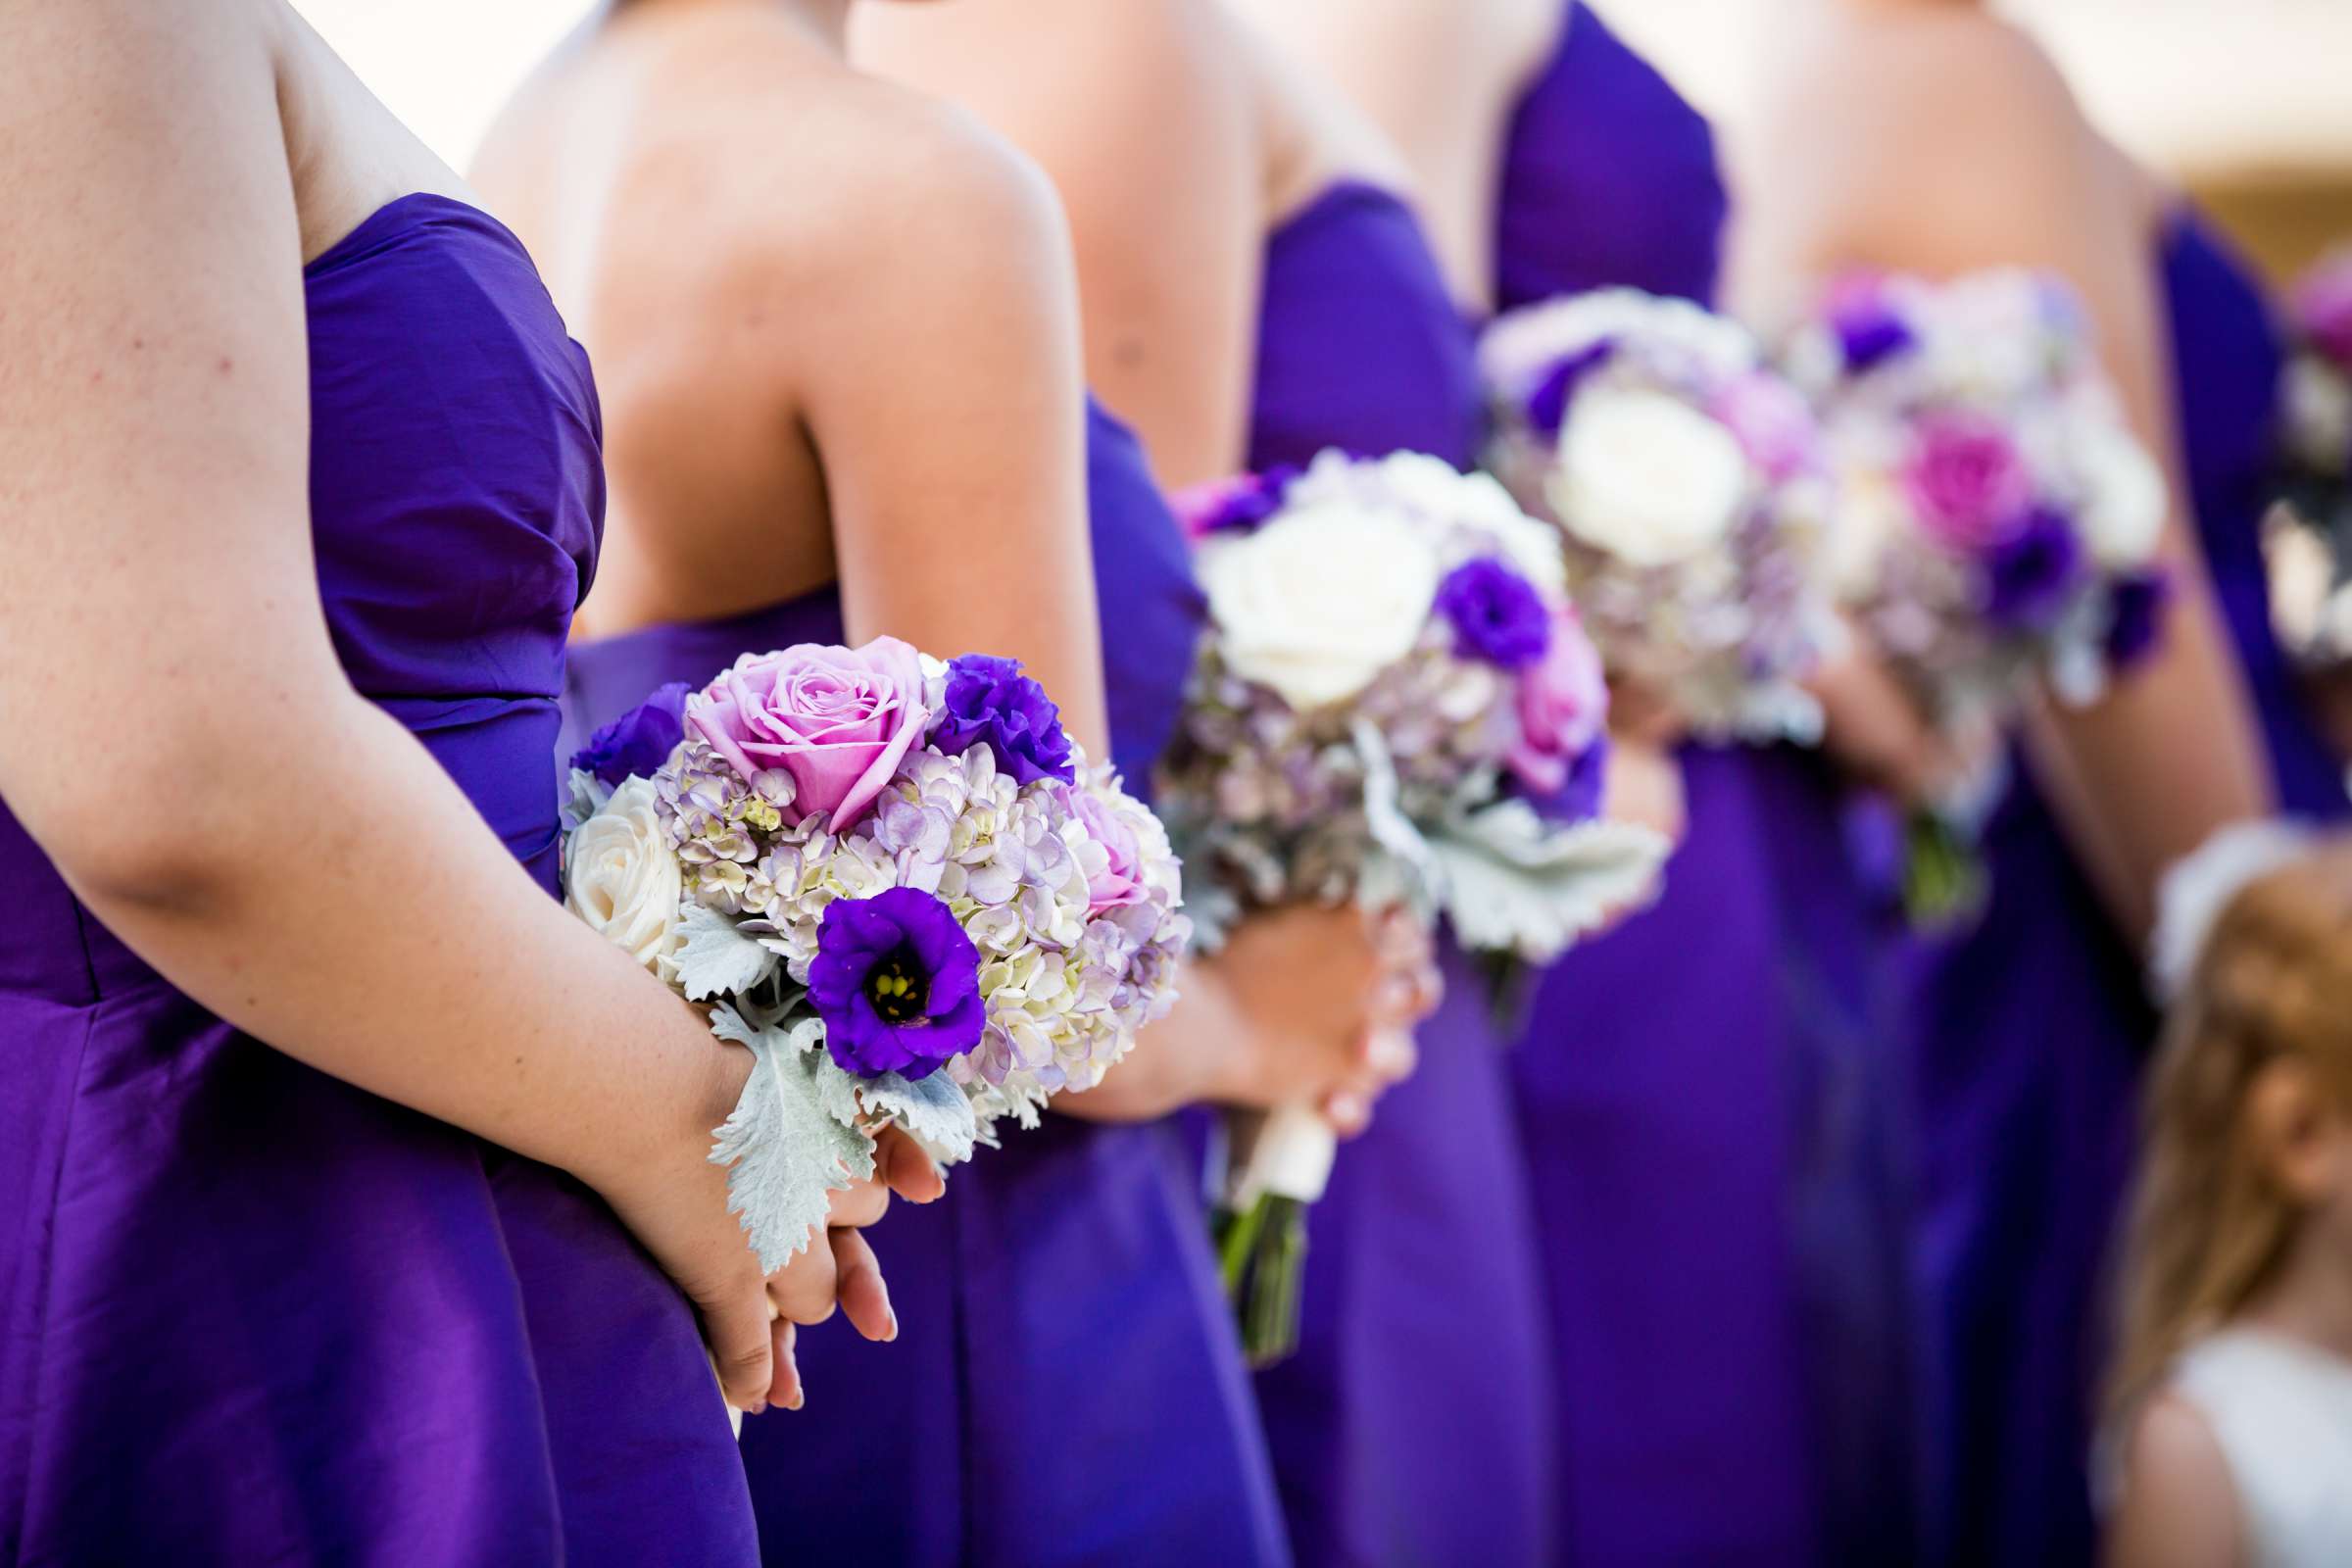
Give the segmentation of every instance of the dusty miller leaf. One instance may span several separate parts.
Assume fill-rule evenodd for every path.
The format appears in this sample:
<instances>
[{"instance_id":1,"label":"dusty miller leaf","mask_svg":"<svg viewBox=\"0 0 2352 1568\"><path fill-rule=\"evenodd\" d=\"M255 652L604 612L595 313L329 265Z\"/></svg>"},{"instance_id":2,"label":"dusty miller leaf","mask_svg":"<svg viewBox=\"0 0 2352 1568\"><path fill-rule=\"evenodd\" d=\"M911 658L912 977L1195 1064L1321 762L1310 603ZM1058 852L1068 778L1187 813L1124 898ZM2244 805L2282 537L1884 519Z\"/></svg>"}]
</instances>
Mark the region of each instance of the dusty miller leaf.
<instances>
[{"instance_id":1,"label":"dusty miller leaf","mask_svg":"<svg viewBox=\"0 0 2352 1568\"><path fill-rule=\"evenodd\" d=\"M747 994L769 975L778 963L777 956L756 938L744 932L733 918L699 904L690 904L680 923L681 944L674 959L680 986L690 1001Z\"/></svg>"},{"instance_id":2,"label":"dusty miller leaf","mask_svg":"<svg viewBox=\"0 0 2352 1568\"><path fill-rule=\"evenodd\" d=\"M963 1091L941 1070L911 1081L895 1071L864 1079L844 1070L820 1050L817 1082L827 1112L844 1121L885 1119L905 1129L920 1143L936 1163L956 1164L970 1159L977 1131L973 1106Z\"/></svg>"},{"instance_id":3,"label":"dusty miller leaf","mask_svg":"<svg viewBox=\"0 0 2352 1568\"><path fill-rule=\"evenodd\" d=\"M1363 809L1365 824L1377 853L1368 856L1357 877L1357 900L1364 907L1378 909L1401 904L1425 921L1433 919L1444 887L1444 868L1430 841L1401 809L1396 775L1385 739L1371 723L1359 719L1353 727L1353 738L1363 770Z\"/></svg>"},{"instance_id":4,"label":"dusty miller leaf","mask_svg":"<svg viewBox=\"0 0 2352 1568\"><path fill-rule=\"evenodd\" d=\"M774 1272L805 1247L827 1220L830 1194L874 1174L872 1140L829 1111L818 1082L818 1066L832 1066L821 1047L822 1022L806 1018L788 1027L749 1022L731 1006L713 1008L712 1033L750 1048L756 1058L754 1070L734 1110L717 1131L710 1161L729 1168L729 1211L737 1214L764 1272Z\"/></svg>"},{"instance_id":5,"label":"dusty miller leaf","mask_svg":"<svg viewBox=\"0 0 2352 1568\"><path fill-rule=\"evenodd\" d=\"M1565 827L1545 821L1525 801L1509 800L1449 819L1428 841L1440 870L1443 906L1460 943L1473 951L1510 952L1532 961L1546 961L1616 913L1654 896L1659 871L1672 847L1662 835L1637 824L1600 820Z\"/></svg>"}]
</instances>

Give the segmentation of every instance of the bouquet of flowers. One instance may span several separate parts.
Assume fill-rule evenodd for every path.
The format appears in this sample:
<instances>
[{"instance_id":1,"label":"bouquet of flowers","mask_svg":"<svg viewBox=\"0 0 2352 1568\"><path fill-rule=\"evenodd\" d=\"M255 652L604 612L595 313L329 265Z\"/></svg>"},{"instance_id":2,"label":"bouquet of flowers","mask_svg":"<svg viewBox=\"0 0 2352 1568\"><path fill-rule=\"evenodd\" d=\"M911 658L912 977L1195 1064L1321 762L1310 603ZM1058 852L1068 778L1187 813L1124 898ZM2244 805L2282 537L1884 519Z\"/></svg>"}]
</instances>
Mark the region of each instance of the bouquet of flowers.
<instances>
[{"instance_id":1,"label":"bouquet of flowers","mask_svg":"<svg viewBox=\"0 0 2352 1568\"><path fill-rule=\"evenodd\" d=\"M1510 312L1490 326L1479 348L1482 373L1495 416L1489 466L1524 507L1562 528L1570 589L1611 671L1661 695L1704 737L1755 741L1819 739L1822 710L1800 684L1840 630L1827 587L1825 548L1830 493L1810 409L1744 329L1687 301L1611 288Z\"/></svg>"},{"instance_id":2,"label":"bouquet of flowers","mask_svg":"<svg viewBox=\"0 0 2352 1568\"><path fill-rule=\"evenodd\" d=\"M2295 284L2288 296L2290 349L2281 382L2280 496L2283 514L2265 529L2274 606L2282 643L2306 665L2328 665L2352 660L2352 249L2326 258Z\"/></svg>"},{"instance_id":3,"label":"bouquet of flowers","mask_svg":"<svg viewBox=\"0 0 2352 1568\"><path fill-rule=\"evenodd\" d=\"M2156 644L2168 586L2155 558L2169 502L2163 471L2128 428L2095 359L2086 320L2068 289L2044 275L2001 270L1939 284L1906 276L1858 276L1832 290L1821 312L1791 338L1785 364L1792 380L1815 400L1838 490L1830 552L1836 589L1932 718L1956 733L1992 728L2008 719L2036 674L2062 702L2084 705L2100 696L2111 673L2144 656ZM1999 783L1994 775L1913 820L1910 895L1916 916L1946 921L1976 903L1980 881L1969 843Z\"/></svg>"},{"instance_id":4,"label":"bouquet of flowers","mask_svg":"<svg viewBox=\"0 0 2352 1568\"><path fill-rule=\"evenodd\" d=\"M1413 453L1362 461L1328 452L1303 470L1274 471L1180 498L1211 616L1175 739L1159 773L1157 800L1194 874L1193 907L1210 941L1250 906L1302 901L1406 905L1432 923L1443 915L1465 948L1544 961L1651 889L1668 846L1650 830L1596 819L1605 763L1607 696L1600 661L1568 599L1557 532L1524 514L1495 481ZM1333 1133L1317 1114L1299 1107L1238 1125L1218 1237L1228 1284L1241 1310L1246 1347L1262 1364L1294 1346L1305 1205L1320 1197L1334 1156Z\"/></svg>"},{"instance_id":5,"label":"bouquet of flowers","mask_svg":"<svg viewBox=\"0 0 2352 1568\"><path fill-rule=\"evenodd\" d=\"M765 1269L776 1269L825 1224L829 1193L873 1174L874 1127L900 1125L943 1164L963 1161L1004 1116L1030 1127L1053 1094L1091 1088L1167 1007L1191 922L1180 910L1178 865L1160 823L1064 732L1056 707L1015 662L969 654L945 664L886 636L858 649L816 644L747 656L699 693L673 684L600 732L571 760L564 879L567 906L691 1001L709 1004L713 1034L751 1049L758 1066L710 1157L730 1168L729 1199Z\"/></svg>"}]
</instances>

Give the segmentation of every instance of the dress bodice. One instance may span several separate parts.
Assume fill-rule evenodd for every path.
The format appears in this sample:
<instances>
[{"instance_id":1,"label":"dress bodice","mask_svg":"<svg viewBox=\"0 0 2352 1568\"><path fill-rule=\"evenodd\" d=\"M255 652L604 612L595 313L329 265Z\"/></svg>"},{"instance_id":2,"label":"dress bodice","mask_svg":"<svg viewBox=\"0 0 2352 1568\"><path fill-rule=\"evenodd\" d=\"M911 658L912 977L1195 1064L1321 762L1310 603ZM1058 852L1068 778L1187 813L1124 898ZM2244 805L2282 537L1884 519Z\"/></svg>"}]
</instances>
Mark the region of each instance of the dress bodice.
<instances>
[{"instance_id":1,"label":"dress bodice","mask_svg":"<svg viewBox=\"0 0 2352 1568\"><path fill-rule=\"evenodd\" d=\"M1726 201L1710 128L1704 119L1644 60L1625 45L1588 5L1569 4L1556 48L1524 92L1507 128L1496 213L1494 299L1502 310L1606 286L1628 286L1708 302L1715 290Z\"/></svg>"},{"instance_id":2,"label":"dress bodice","mask_svg":"<svg viewBox=\"0 0 2352 1568\"><path fill-rule=\"evenodd\" d=\"M1276 227L1267 238L1248 462L1252 470L1307 462L1327 447L1372 457L1405 449L1427 453L1467 468L1480 440L1480 402L1471 331L1449 297L1443 273L1414 213L1398 196L1370 184L1351 180L1334 184Z\"/></svg>"},{"instance_id":3,"label":"dress bodice","mask_svg":"<svg viewBox=\"0 0 2352 1568\"><path fill-rule=\"evenodd\" d=\"M1182 533L1151 471L1146 454L1132 431L1090 399L1087 412L1087 493L1113 757L1132 792L1148 795L1152 765L1172 733L1203 613ZM845 632L838 588L829 585L782 603L724 619L654 625L574 648L566 715L566 746L644 700L655 687L673 680L700 686L748 652L763 652L805 642L840 642ZM996 650L928 649L939 657Z\"/></svg>"},{"instance_id":4,"label":"dress bodice","mask_svg":"<svg viewBox=\"0 0 2352 1568\"><path fill-rule=\"evenodd\" d=\"M2258 1568L2314 1568L2352 1560L2352 1365L2326 1352L2263 1333L2240 1329L2218 1333L2191 1348L2175 1372L2174 1391L2204 1417L2223 1452L2236 1494L2251 1562Z\"/></svg>"},{"instance_id":5,"label":"dress bodice","mask_svg":"<svg viewBox=\"0 0 2352 1568\"><path fill-rule=\"evenodd\" d=\"M756 1558L753 1513L690 1307L597 1196L575 1179L317 1071L205 1012L89 917L13 817L0 813L0 1561L749 1562ZM310 528L323 619L350 683L411 731L546 889L558 875L555 752L566 632L595 562L603 514L599 415L591 376L518 241L477 209L426 193L389 203L305 270L310 379ZM145 1344L172 1396L160 1403L121 1378L120 1345ZM382 1430L355 1445L349 1411L376 1410Z\"/></svg>"},{"instance_id":6,"label":"dress bodice","mask_svg":"<svg viewBox=\"0 0 2352 1568\"><path fill-rule=\"evenodd\" d=\"M551 757L568 620L594 567L604 499L598 405L585 355L570 339L520 243L479 210L424 193L386 205L306 269L311 420L311 530L322 609L335 650L356 689L413 730L514 853L552 890L556 876L557 792ZM80 911L52 865L0 805L0 896L15 916L0 955L0 994L17 988L81 1003L152 979L152 970Z\"/></svg>"},{"instance_id":7,"label":"dress bodice","mask_svg":"<svg viewBox=\"0 0 2352 1568\"><path fill-rule=\"evenodd\" d=\"M2199 535L2220 605L2253 692L2283 808L2291 811L2336 817L2348 809L2342 772L2300 710L2292 672L2273 629L2261 532L2268 498L2281 352L2269 309L2247 267L2199 216L2183 208L2166 225L2160 256L2176 386L2178 432Z\"/></svg>"}]
</instances>

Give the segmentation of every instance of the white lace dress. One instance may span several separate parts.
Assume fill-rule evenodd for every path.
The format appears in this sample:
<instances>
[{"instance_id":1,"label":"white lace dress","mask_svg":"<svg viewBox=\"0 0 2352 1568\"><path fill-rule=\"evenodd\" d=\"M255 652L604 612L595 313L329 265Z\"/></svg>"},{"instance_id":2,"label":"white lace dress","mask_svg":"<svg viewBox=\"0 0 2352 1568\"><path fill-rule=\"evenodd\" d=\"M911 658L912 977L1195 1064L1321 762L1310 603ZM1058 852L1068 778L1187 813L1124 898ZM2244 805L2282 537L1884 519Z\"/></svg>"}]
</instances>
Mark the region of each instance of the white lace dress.
<instances>
[{"instance_id":1,"label":"white lace dress","mask_svg":"<svg viewBox=\"0 0 2352 1568\"><path fill-rule=\"evenodd\" d=\"M2352 1563L2352 1364L2329 1353L2256 1330L2231 1329L2200 1341L2181 1357L2171 1387L2208 1421L2227 1459L2243 1516L2250 1561L2258 1568L2344 1568Z\"/></svg>"}]
</instances>

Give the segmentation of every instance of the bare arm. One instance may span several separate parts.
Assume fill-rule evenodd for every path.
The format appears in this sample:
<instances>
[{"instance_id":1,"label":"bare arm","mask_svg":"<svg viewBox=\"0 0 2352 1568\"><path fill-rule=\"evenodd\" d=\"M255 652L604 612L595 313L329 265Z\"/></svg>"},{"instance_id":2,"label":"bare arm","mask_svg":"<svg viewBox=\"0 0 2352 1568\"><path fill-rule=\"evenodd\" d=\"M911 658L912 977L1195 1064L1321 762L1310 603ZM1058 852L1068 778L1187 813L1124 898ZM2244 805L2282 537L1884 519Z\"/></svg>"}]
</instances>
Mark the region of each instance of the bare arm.
<instances>
[{"instance_id":1,"label":"bare arm","mask_svg":"<svg viewBox=\"0 0 2352 1568\"><path fill-rule=\"evenodd\" d=\"M1164 484L1178 488L1236 471L1246 449L1261 253L1262 192L1247 95L1218 43L1223 23L1204 6L1099 4L1099 0L1060 0L1009 20L992 8L864 8L855 40L860 63L965 104L1039 161L1060 193L1074 235L1088 381L1108 407L1138 429Z\"/></svg>"},{"instance_id":2,"label":"bare arm","mask_svg":"<svg viewBox=\"0 0 2352 1568\"><path fill-rule=\"evenodd\" d=\"M328 641L310 555L301 240L280 127L271 45L247 16L181 0L24 0L0 13L0 177L17 215L0 252L0 729L38 743L0 746L0 794L95 914L172 981L230 1022L322 1071L574 1173L598 1188L701 1306L732 1397L753 1406L771 1389L769 1333L759 1267L723 1207L723 1177L702 1157L749 1068L669 993L542 894L416 741L349 687Z\"/></svg>"},{"instance_id":3,"label":"bare arm","mask_svg":"<svg viewBox=\"0 0 2352 1568\"><path fill-rule=\"evenodd\" d=\"M808 337L800 356L812 380L801 395L807 426L824 466L845 614L854 641L887 631L945 658L970 651L1019 658L1061 707L1065 722L1097 758L1105 755L1107 729L1085 486L1084 414L1074 284L1066 235L1051 190L1031 167L975 131L955 131L899 154L908 166L868 187L867 244L844 252L826 292L792 302Z\"/></svg>"},{"instance_id":4,"label":"bare arm","mask_svg":"<svg viewBox=\"0 0 2352 1568\"><path fill-rule=\"evenodd\" d=\"M2123 1495L2108 1528L2103 1560L2112 1568L2233 1568L2246 1560L2241 1539L2238 1504L2226 1458L2209 1426L2195 1410L2175 1396L2161 1396L2138 1418L2130 1441Z\"/></svg>"},{"instance_id":5,"label":"bare arm","mask_svg":"<svg viewBox=\"0 0 2352 1568\"><path fill-rule=\"evenodd\" d=\"M1842 70L1814 76L1799 129L1771 150L1771 167L1814 167L1813 200L1791 231L1797 271L1812 277L1853 264L1948 275L2004 265L2043 269L2068 278L2091 309L2099 348L2135 432L2169 467L2176 502L2162 549L2180 590L2161 652L2097 705L2079 710L2044 703L2029 727L2037 768L2071 837L2126 929L2145 930L2155 879L2219 824L2266 810L2270 794L2246 691L2215 605L2180 478L2180 453L2149 208L2113 156L2096 142L2047 64L2021 37L1972 15L1937 19L1845 51Z\"/></svg>"}]
</instances>

